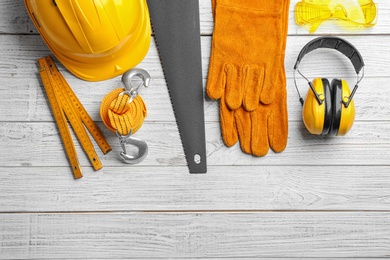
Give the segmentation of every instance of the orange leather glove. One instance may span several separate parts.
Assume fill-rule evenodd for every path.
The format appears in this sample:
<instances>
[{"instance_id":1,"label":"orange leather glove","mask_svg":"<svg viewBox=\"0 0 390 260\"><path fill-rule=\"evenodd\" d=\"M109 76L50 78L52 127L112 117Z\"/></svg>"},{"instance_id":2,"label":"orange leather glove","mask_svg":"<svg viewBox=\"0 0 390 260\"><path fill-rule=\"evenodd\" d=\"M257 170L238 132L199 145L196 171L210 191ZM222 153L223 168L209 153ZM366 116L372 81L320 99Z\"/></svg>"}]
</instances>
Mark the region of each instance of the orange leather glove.
<instances>
[{"instance_id":1,"label":"orange leather glove","mask_svg":"<svg viewBox=\"0 0 390 260\"><path fill-rule=\"evenodd\" d=\"M222 134L224 141L227 146L232 146L239 140L242 151L255 156L264 156L268 153L269 147L276 152L282 152L285 148L287 144L288 130L288 124L286 100L286 88L282 88L277 94L277 95L272 103L268 105L259 104L257 108L253 111L247 111L242 106L236 110L232 110L228 108L223 98L220 99L220 115ZM283 82L284 73L279 73L279 81Z\"/></svg>"},{"instance_id":2,"label":"orange leather glove","mask_svg":"<svg viewBox=\"0 0 390 260\"><path fill-rule=\"evenodd\" d=\"M258 156L266 155L270 146L276 152L284 151L287 141L286 83L284 65L284 55L287 33L289 0L266 1L242 0L212 0L214 19L214 29L207 88L208 96L213 99L220 99L220 112L222 135L226 146L232 146L239 140L243 151Z\"/></svg>"}]
</instances>

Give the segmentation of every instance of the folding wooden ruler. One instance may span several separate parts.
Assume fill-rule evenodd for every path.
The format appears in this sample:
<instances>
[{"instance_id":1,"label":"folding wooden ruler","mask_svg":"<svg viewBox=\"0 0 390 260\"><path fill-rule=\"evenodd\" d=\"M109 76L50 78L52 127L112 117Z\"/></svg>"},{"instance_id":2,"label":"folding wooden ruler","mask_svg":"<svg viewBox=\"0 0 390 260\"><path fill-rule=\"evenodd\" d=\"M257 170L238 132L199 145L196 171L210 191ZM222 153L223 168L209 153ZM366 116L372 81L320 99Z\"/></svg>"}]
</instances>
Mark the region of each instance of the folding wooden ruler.
<instances>
[{"instance_id":1,"label":"folding wooden ruler","mask_svg":"<svg viewBox=\"0 0 390 260\"><path fill-rule=\"evenodd\" d=\"M97 155L93 145L86 130L83 125L84 124L101 149L104 154L108 153L112 149L101 132L66 81L62 74L58 70L51 57L47 56L38 60L39 66L39 72L55 119L73 172L74 177L77 179L82 177L81 167L78 160L78 156L74 145L67 120L68 119L76 135L91 163L95 170L101 169L102 165Z\"/></svg>"}]
</instances>

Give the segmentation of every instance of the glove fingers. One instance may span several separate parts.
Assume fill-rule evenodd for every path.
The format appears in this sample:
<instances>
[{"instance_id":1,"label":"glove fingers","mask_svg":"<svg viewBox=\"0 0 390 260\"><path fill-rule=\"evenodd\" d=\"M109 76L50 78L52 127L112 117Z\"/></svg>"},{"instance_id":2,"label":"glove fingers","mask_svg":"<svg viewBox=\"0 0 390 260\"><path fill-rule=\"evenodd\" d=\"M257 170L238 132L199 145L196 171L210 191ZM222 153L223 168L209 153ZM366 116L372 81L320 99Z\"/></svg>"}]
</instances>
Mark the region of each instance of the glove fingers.
<instances>
[{"instance_id":1,"label":"glove fingers","mask_svg":"<svg viewBox=\"0 0 390 260\"><path fill-rule=\"evenodd\" d=\"M283 118L275 118L274 116L270 116L268 124L269 128L269 134L270 146L274 152L283 152L287 145L288 134L287 136L288 130L288 125L287 121ZM278 121L278 123L275 122Z\"/></svg>"},{"instance_id":2,"label":"glove fingers","mask_svg":"<svg viewBox=\"0 0 390 260\"><path fill-rule=\"evenodd\" d=\"M266 105L270 104L274 101L275 95L275 89L279 87L275 85L275 75L272 75L272 71L266 71L264 74L264 85L261 92L259 100L261 103Z\"/></svg>"},{"instance_id":3,"label":"glove fingers","mask_svg":"<svg viewBox=\"0 0 390 260\"><path fill-rule=\"evenodd\" d=\"M224 92L224 90L226 83L226 74L225 74L223 66L219 63L217 58L214 57L214 53L212 51L210 58L210 62L208 76L207 84L206 88L207 94L210 98L216 100L221 98Z\"/></svg>"},{"instance_id":4,"label":"glove fingers","mask_svg":"<svg viewBox=\"0 0 390 260\"><path fill-rule=\"evenodd\" d=\"M241 84L239 84L239 69L231 64L226 64L219 68L214 64L213 58L211 58L208 77L207 86L207 93L210 98L216 100L221 98L224 96L226 105L229 109L234 110L240 107L242 103L242 99L243 93Z\"/></svg>"},{"instance_id":5,"label":"glove fingers","mask_svg":"<svg viewBox=\"0 0 390 260\"><path fill-rule=\"evenodd\" d=\"M243 87L245 91L243 103L245 110L249 111L253 111L257 108L259 104L260 94L261 94L264 82L264 67L260 67L257 65L245 65L243 68Z\"/></svg>"},{"instance_id":6,"label":"glove fingers","mask_svg":"<svg viewBox=\"0 0 390 260\"><path fill-rule=\"evenodd\" d=\"M226 64L225 67L226 81L225 92L226 104L231 110L235 110L239 108L242 104L243 93L243 89L242 85L240 81L240 77L242 77L241 72L238 66L235 66L231 64Z\"/></svg>"},{"instance_id":7,"label":"glove fingers","mask_svg":"<svg viewBox=\"0 0 390 260\"><path fill-rule=\"evenodd\" d=\"M268 118L268 135L270 146L274 152L282 152L286 148L288 136L288 119L287 115L286 96L286 91L284 90L281 94L281 96L276 98L272 105L276 105L272 112Z\"/></svg>"},{"instance_id":8,"label":"glove fingers","mask_svg":"<svg viewBox=\"0 0 390 260\"><path fill-rule=\"evenodd\" d=\"M221 99L220 100L220 111L221 129L222 137L226 146L230 147L237 143L238 139L238 136L237 129L234 117L234 111L231 110L227 107L225 102L223 98Z\"/></svg>"},{"instance_id":9,"label":"glove fingers","mask_svg":"<svg viewBox=\"0 0 390 260\"><path fill-rule=\"evenodd\" d=\"M246 111L243 107L240 107L240 108L234 111L234 117L236 122L239 140L242 151L246 153L251 154L251 123L250 112Z\"/></svg>"},{"instance_id":10,"label":"glove fingers","mask_svg":"<svg viewBox=\"0 0 390 260\"><path fill-rule=\"evenodd\" d=\"M251 144L252 155L257 156L265 156L268 152L269 148L267 120L268 116L267 110L264 108L269 108L263 105L259 105L257 110L250 112L251 120L252 124L251 137L252 137Z\"/></svg>"}]
</instances>

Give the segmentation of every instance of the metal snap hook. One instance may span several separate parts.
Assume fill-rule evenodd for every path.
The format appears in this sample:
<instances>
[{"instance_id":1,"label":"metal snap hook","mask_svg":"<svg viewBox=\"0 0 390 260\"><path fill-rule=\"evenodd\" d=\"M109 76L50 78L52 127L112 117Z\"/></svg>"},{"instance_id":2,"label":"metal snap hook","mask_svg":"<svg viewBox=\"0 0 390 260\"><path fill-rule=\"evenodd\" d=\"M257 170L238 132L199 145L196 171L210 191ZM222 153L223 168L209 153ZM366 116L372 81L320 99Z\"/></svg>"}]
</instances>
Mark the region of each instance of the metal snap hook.
<instances>
[{"instance_id":1,"label":"metal snap hook","mask_svg":"<svg viewBox=\"0 0 390 260\"><path fill-rule=\"evenodd\" d=\"M124 161L125 163L132 164L136 164L142 161L147 156L148 152L148 147L146 142L141 139L130 136L132 135L132 131L127 135L123 136L117 131L116 133L119 138L120 144L122 148L123 152L120 153L120 155ZM138 153L134 155L131 155L127 154L126 149L126 144L128 145L132 145L138 148Z\"/></svg>"},{"instance_id":2,"label":"metal snap hook","mask_svg":"<svg viewBox=\"0 0 390 260\"><path fill-rule=\"evenodd\" d=\"M151 77L148 72L142 69L138 68L134 68L127 71L122 75L122 81L125 87L125 91L121 92L118 96L126 94L130 97L129 102L130 104L139 93L140 89L142 86L149 87ZM134 87L132 81L133 77L134 77L136 76L141 77L142 81L138 86Z\"/></svg>"}]
</instances>

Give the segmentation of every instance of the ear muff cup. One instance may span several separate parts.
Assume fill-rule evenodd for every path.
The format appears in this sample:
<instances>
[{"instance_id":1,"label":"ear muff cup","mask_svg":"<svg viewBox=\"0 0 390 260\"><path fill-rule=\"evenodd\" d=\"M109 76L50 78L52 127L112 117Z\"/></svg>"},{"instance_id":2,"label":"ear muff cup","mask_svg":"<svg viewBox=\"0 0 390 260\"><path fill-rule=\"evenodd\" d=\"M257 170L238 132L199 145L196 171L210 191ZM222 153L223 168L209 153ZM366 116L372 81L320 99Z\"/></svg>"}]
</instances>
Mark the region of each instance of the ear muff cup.
<instances>
[{"instance_id":1,"label":"ear muff cup","mask_svg":"<svg viewBox=\"0 0 390 260\"><path fill-rule=\"evenodd\" d=\"M332 88L330 84L328 79L324 78L321 79L322 82L324 94L325 100L324 98L324 103L322 104L324 107L324 114L325 112L324 119L324 123L321 135L325 135L329 133L331 131L333 119L333 115L332 98L333 98L332 93Z\"/></svg>"},{"instance_id":2,"label":"ear muff cup","mask_svg":"<svg viewBox=\"0 0 390 260\"><path fill-rule=\"evenodd\" d=\"M329 135L338 135L342 114L342 105L343 107L342 100L342 81L338 79L333 79L330 87L332 95L331 105L332 109L332 119L331 126L329 130Z\"/></svg>"},{"instance_id":3,"label":"ear muff cup","mask_svg":"<svg viewBox=\"0 0 390 260\"><path fill-rule=\"evenodd\" d=\"M355 116L355 109L353 99L347 108L342 102L347 102L350 95L350 90L346 81L338 79L333 79L330 85L328 78L316 78L311 82L314 88L323 102L320 104L317 100L314 93L309 89L303 106L302 115L303 121L307 129L311 134L322 135L332 135L343 136L350 130L354 122Z\"/></svg>"},{"instance_id":4,"label":"ear muff cup","mask_svg":"<svg viewBox=\"0 0 390 260\"><path fill-rule=\"evenodd\" d=\"M302 119L307 129L311 134L320 135L334 135L343 136L348 132L354 123L355 111L353 97L361 80L363 79L364 73L359 77L360 73L364 67L364 62L362 57L358 50L350 43L338 37L319 37L310 41L301 49L294 66L294 83L299 96L299 100L303 106L302 113ZM316 78L311 82L299 71L298 67L305 55L315 50L324 48L335 50L344 55L348 58L354 67L357 77L356 83L351 93L346 80L334 79L330 85L328 80L324 78ZM296 71L309 82L310 87L305 99L302 98L296 82L295 75Z\"/></svg>"},{"instance_id":5,"label":"ear muff cup","mask_svg":"<svg viewBox=\"0 0 390 260\"><path fill-rule=\"evenodd\" d=\"M333 119L334 121L332 127L332 133L338 136L344 136L350 130L353 125L355 118L355 111L354 100L351 101L347 108L343 103L348 101L348 98L351 94L351 92L346 81L344 80L335 80L332 83L334 94L333 100L332 101L334 105L334 112Z\"/></svg>"},{"instance_id":6,"label":"ear muff cup","mask_svg":"<svg viewBox=\"0 0 390 260\"><path fill-rule=\"evenodd\" d=\"M303 106L302 113L302 118L305 125L307 129L311 134L320 135L328 134L330 130L332 122L332 93L328 79L324 78L315 78L312 82L313 87L318 94L322 101L321 105L316 99L315 95L311 89L308 90Z\"/></svg>"}]
</instances>

